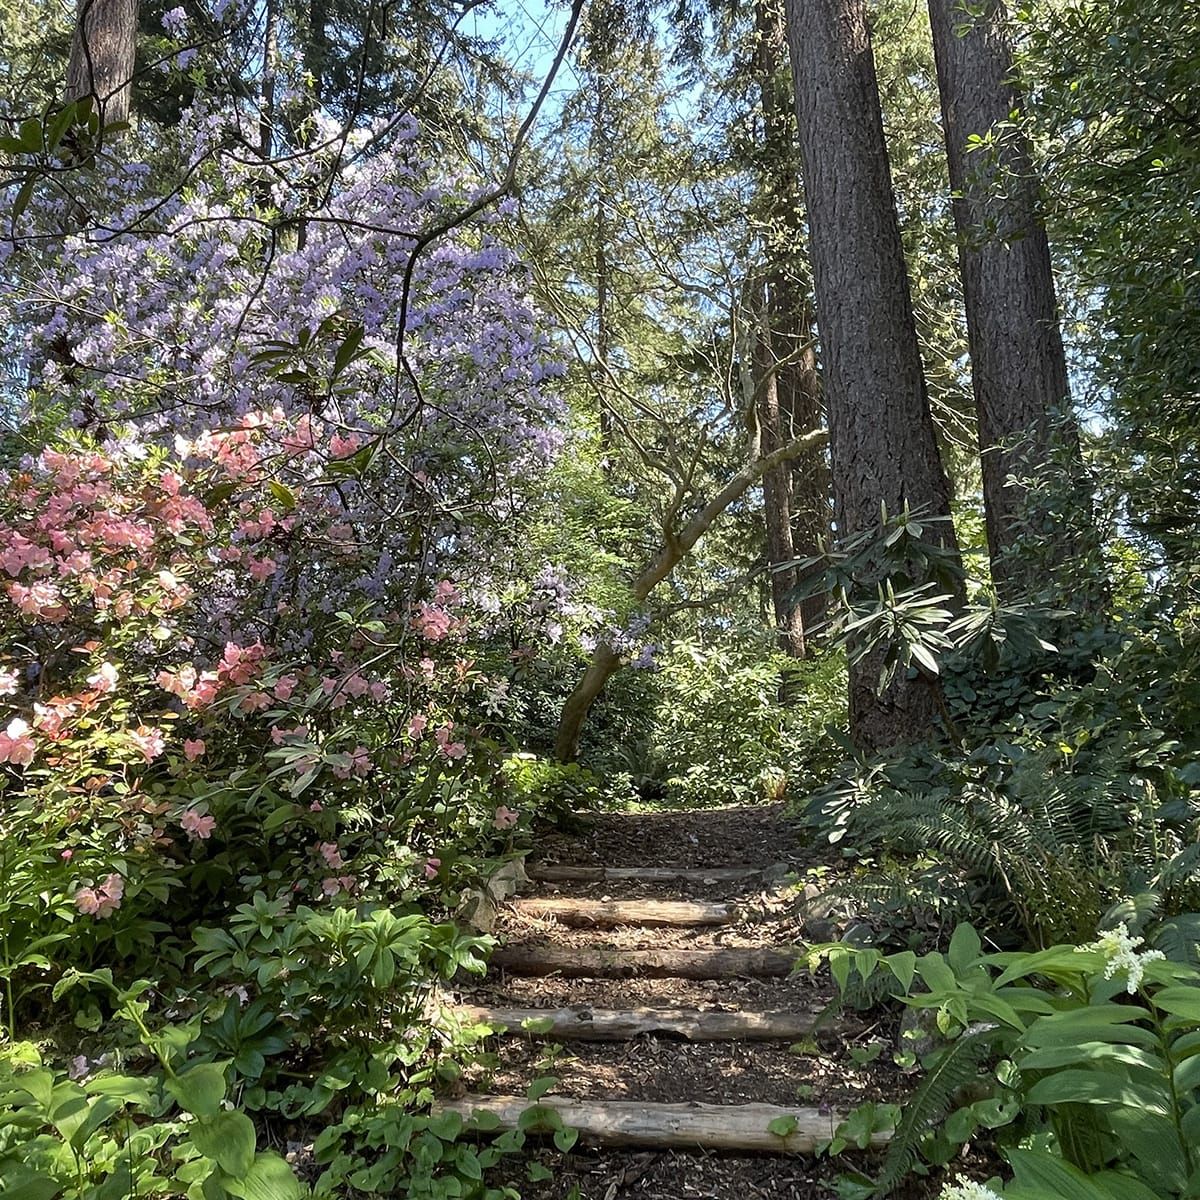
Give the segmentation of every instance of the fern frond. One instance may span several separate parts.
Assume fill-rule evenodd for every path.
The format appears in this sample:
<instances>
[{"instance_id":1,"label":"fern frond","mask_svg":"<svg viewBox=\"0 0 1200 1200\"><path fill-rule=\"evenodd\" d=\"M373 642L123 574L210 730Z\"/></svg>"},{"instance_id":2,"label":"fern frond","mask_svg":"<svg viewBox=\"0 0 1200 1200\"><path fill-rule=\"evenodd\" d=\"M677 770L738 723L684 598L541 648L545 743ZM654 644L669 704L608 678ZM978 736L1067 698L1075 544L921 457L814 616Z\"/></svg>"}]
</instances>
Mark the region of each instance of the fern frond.
<instances>
[{"instance_id":1,"label":"fern frond","mask_svg":"<svg viewBox=\"0 0 1200 1200\"><path fill-rule=\"evenodd\" d=\"M991 1056L996 1030L989 1028L965 1034L946 1048L927 1072L914 1092L904 1103L901 1116L888 1147L872 1196L876 1198L888 1196L911 1171L917 1159L921 1141L948 1114L958 1093L978 1076L980 1066Z\"/></svg>"}]
</instances>

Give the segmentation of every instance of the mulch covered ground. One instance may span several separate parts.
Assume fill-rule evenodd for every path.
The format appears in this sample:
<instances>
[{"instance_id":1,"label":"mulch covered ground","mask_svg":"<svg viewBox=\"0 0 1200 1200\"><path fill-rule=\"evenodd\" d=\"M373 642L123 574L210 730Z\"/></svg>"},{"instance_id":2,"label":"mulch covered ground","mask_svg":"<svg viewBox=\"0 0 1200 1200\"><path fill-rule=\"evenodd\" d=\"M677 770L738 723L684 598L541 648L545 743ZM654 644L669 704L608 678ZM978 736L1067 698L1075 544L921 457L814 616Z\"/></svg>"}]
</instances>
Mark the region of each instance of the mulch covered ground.
<instances>
[{"instance_id":1,"label":"mulch covered ground","mask_svg":"<svg viewBox=\"0 0 1200 1200\"><path fill-rule=\"evenodd\" d=\"M845 1112L866 1100L901 1102L916 1081L893 1064L897 1015L842 1015L829 1008L812 1035L799 1042L688 1042L648 1035L626 1042L553 1045L532 1037L497 1038L463 1085L469 1090L521 1094L534 1080L548 1075L557 1078L552 1094L646 1102L770 1103ZM787 866L790 885L781 883L781 873L737 882L648 883L624 881L541 883L535 894L609 899L711 899L737 902L738 920L719 928L573 929L549 919L506 912L496 932L508 943L616 948L789 947L804 938L796 882L821 876L820 853L801 843L781 804L704 811L593 815L577 835L551 834L539 843L535 861L545 864L682 867ZM860 1154L837 1160L811 1157L579 1148L565 1156L547 1148L532 1153L552 1171L552 1178L535 1184L513 1178L526 1200L680 1200L685 1197L725 1200L813 1198L833 1195L830 1185L846 1165L871 1166ZM671 1007L725 1010L794 1009L821 1012L833 994L829 981L803 971L789 978L694 981L675 979L572 980L496 974L463 989L459 996L469 1003L551 1008L573 1006L601 1008ZM897 1195L903 1200L921 1200L938 1194L941 1184L919 1180Z\"/></svg>"}]
</instances>

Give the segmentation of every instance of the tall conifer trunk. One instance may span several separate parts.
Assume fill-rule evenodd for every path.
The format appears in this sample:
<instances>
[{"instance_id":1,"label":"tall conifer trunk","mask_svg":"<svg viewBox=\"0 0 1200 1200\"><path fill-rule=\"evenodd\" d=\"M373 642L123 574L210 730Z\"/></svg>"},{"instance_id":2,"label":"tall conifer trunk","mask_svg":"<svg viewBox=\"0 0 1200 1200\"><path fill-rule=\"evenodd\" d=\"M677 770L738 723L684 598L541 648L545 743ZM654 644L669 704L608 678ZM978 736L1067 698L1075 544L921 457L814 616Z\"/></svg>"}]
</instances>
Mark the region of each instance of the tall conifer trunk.
<instances>
[{"instance_id":1,"label":"tall conifer trunk","mask_svg":"<svg viewBox=\"0 0 1200 1200\"><path fill-rule=\"evenodd\" d=\"M801 196L782 0L756 0L757 51L755 64L763 119L759 190L766 227L764 280L757 299L759 332L756 365L757 414L766 453L822 423L821 398L812 341L813 323L802 255ZM817 448L797 461L780 465L763 476L764 522L768 559L771 566L816 554L830 524L829 481L822 448ZM811 632L823 613L822 597L815 596L798 603L792 594L798 581L796 570L773 570L771 582L772 600L781 649L794 658L804 657Z\"/></svg>"},{"instance_id":2,"label":"tall conifer trunk","mask_svg":"<svg viewBox=\"0 0 1200 1200\"><path fill-rule=\"evenodd\" d=\"M950 514L950 489L939 455L920 358L881 117L876 74L864 0L787 0L787 19L822 360L838 533L843 538L877 526L882 504L893 515L906 505L936 517ZM851 731L860 747L877 749L924 735L940 703L934 685L922 678L897 677L882 695L876 695L879 662L869 655L852 666L850 684ZM948 521L941 536L956 550Z\"/></svg>"},{"instance_id":3,"label":"tall conifer trunk","mask_svg":"<svg viewBox=\"0 0 1200 1200\"><path fill-rule=\"evenodd\" d=\"M1037 559L1008 554L1021 535L1022 489L1008 479L1044 462L1050 454L1051 416L1069 402L1068 380L1047 238L1039 213L1039 190L1027 140L1019 127L1005 127L1021 108L1001 0L964 4L962 0L929 0L929 4L965 301L981 457L987 533L994 580L1002 600L1020 600L1033 582L1028 571L1044 567ZM1041 531L1058 542L1055 558L1070 552L1073 530ZM973 134L988 140L968 149Z\"/></svg>"},{"instance_id":4,"label":"tall conifer trunk","mask_svg":"<svg viewBox=\"0 0 1200 1200\"><path fill-rule=\"evenodd\" d=\"M135 61L138 14L138 0L79 0L68 68L66 99L73 101L92 96L103 127L123 123L129 119Z\"/></svg>"}]
</instances>

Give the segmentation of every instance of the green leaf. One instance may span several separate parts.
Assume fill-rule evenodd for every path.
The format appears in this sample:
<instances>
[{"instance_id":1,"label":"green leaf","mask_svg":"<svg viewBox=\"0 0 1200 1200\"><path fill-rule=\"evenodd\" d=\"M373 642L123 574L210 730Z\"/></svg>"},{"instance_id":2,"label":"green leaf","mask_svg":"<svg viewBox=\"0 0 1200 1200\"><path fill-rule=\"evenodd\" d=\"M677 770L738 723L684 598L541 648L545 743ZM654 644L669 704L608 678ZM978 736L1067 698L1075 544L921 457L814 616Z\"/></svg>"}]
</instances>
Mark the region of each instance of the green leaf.
<instances>
[{"instance_id":1,"label":"green leaf","mask_svg":"<svg viewBox=\"0 0 1200 1200\"><path fill-rule=\"evenodd\" d=\"M527 1091L527 1097L533 1101L538 1101L558 1084L559 1078L552 1076L543 1076L533 1081Z\"/></svg>"},{"instance_id":2,"label":"green leaf","mask_svg":"<svg viewBox=\"0 0 1200 1200\"><path fill-rule=\"evenodd\" d=\"M166 1087L184 1110L200 1117L215 1117L221 1110L221 1103L225 1095L225 1065L218 1063L205 1063L192 1068L182 1075L167 1079Z\"/></svg>"},{"instance_id":3,"label":"green leaf","mask_svg":"<svg viewBox=\"0 0 1200 1200\"><path fill-rule=\"evenodd\" d=\"M222 1178L221 1183L230 1194L243 1200L301 1200L309 1194L307 1189L299 1182L291 1168L284 1159L274 1152L264 1152L258 1154L247 1172L238 1178Z\"/></svg>"},{"instance_id":4,"label":"green leaf","mask_svg":"<svg viewBox=\"0 0 1200 1200\"><path fill-rule=\"evenodd\" d=\"M955 928L948 949L947 960L956 973L961 975L978 960L982 951L982 945L978 934L969 924L961 923Z\"/></svg>"},{"instance_id":5,"label":"green leaf","mask_svg":"<svg viewBox=\"0 0 1200 1200\"><path fill-rule=\"evenodd\" d=\"M1068 1044L1089 1041L1105 1041L1135 1043L1147 1047L1156 1047L1159 1041L1152 1032L1132 1024L1147 1017L1145 1010L1135 1005L1101 1004L1069 1010L1037 1019L1026 1032L1022 1041L1032 1047Z\"/></svg>"},{"instance_id":6,"label":"green leaf","mask_svg":"<svg viewBox=\"0 0 1200 1200\"><path fill-rule=\"evenodd\" d=\"M190 1128L191 1140L200 1153L216 1162L221 1169L230 1176L243 1177L250 1171L255 1159L256 1135L253 1123L243 1112L229 1110L219 1112L215 1117L198 1119Z\"/></svg>"},{"instance_id":7,"label":"green leaf","mask_svg":"<svg viewBox=\"0 0 1200 1200\"><path fill-rule=\"evenodd\" d=\"M267 489L284 510L290 512L296 507L296 498L294 492L282 482L275 480L269 480Z\"/></svg>"},{"instance_id":8,"label":"green leaf","mask_svg":"<svg viewBox=\"0 0 1200 1200\"><path fill-rule=\"evenodd\" d=\"M334 361L333 373L336 378L353 360L363 340L365 332L363 326L355 326L347 336L337 350Z\"/></svg>"},{"instance_id":9,"label":"green leaf","mask_svg":"<svg viewBox=\"0 0 1200 1200\"><path fill-rule=\"evenodd\" d=\"M1146 1086L1133 1083L1115 1074L1096 1071L1068 1069L1060 1071L1036 1082L1026 1095L1029 1103L1051 1105L1064 1103L1111 1104L1146 1110L1162 1116L1169 1115L1170 1105L1165 1086L1161 1092Z\"/></svg>"},{"instance_id":10,"label":"green leaf","mask_svg":"<svg viewBox=\"0 0 1200 1200\"><path fill-rule=\"evenodd\" d=\"M1022 1070L1044 1070L1083 1064L1119 1063L1161 1073L1165 1069L1163 1061L1158 1055L1146 1050L1117 1043L1095 1042L1084 1042L1078 1044L1042 1048L1020 1056L1018 1064Z\"/></svg>"},{"instance_id":11,"label":"green leaf","mask_svg":"<svg viewBox=\"0 0 1200 1200\"><path fill-rule=\"evenodd\" d=\"M795 1115L789 1114L771 1119L767 1127L769 1132L779 1137L786 1138L795 1132L798 1123Z\"/></svg>"},{"instance_id":12,"label":"green leaf","mask_svg":"<svg viewBox=\"0 0 1200 1200\"><path fill-rule=\"evenodd\" d=\"M24 151L34 153L41 151L44 147L42 120L38 117L28 117L20 126L18 135Z\"/></svg>"},{"instance_id":13,"label":"green leaf","mask_svg":"<svg viewBox=\"0 0 1200 1200\"><path fill-rule=\"evenodd\" d=\"M1091 1181L1111 1200L1161 1200L1160 1194L1135 1177L1118 1171L1104 1171L1090 1177Z\"/></svg>"},{"instance_id":14,"label":"green leaf","mask_svg":"<svg viewBox=\"0 0 1200 1200\"><path fill-rule=\"evenodd\" d=\"M436 1137L444 1142L454 1142L460 1135L463 1128L463 1118L457 1111L446 1111L432 1116L428 1121L426 1128Z\"/></svg>"},{"instance_id":15,"label":"green leaf","mask_svg":"<svg viewBox=\"0 0 1200 1200\"><path fill-rule=\"evenodd\" d=\"M563 1153L569 1152L579 1139L579 1130L565 1126L554 1132L553 1141L556 1147Z\"/></svg>"},{"instance_id":16,"label":"green leaf","mask_svg":"<svg viewBox=\"0 0 1200 1200\"><path fill-rule=\"evenodd\" d=\"M1043 1151L1013 1149L1007 1156L1014 1171L1014 1183L1006 1192L1006 1198L1013 1200L1107 1200L1106 1193L1075 1167Z\"/></svg>"},{"instance_id":17,"label":"green leaf","mask_svg":"<svg viewBox=\"0 0 1200 1200\"><path fill-rule=\"evenodd\" d=\"M151 1101L152 1091L151 1080L141 1077L113 1074L90 1079L83 1084L84 1089L88 1094L110 1096L143 1107L148 1106Z\"/></svg>"},{"instance_id":18,"label":"green leaf","mask_svg":"<svg viewBox=\"0 0 1200 1200\"><path fill-rule=\"evenodd\" d=\"M1162 989L1153 995L1152 999L1155 1006L1165 1012L1200 1022L1200 987L1190 986L1173 986Z\"/></svg>"},{"instance_id":19,"label":"green leaf","mask_svg":"<svg viewBox=\"0 0 1200 1200\"><path fill-rule=\"evenodd\" d=\"M51 1200L61 1191L62 1185L49 1176L17 1166L13 1168L4 1167L0 1176L0 1183L4 1200Z\"/></svg>"},{"instance_id":20,"label":"green leaf","mask_svg":"<svg viewBox=\"0 0 1200 1200\"><path fill-rule=\"evenodd\" d=\"M31 199L36 176L30 174L19 190L11 205L11 219L15 220L23 214Z\"/></svg>"}]
</instances>

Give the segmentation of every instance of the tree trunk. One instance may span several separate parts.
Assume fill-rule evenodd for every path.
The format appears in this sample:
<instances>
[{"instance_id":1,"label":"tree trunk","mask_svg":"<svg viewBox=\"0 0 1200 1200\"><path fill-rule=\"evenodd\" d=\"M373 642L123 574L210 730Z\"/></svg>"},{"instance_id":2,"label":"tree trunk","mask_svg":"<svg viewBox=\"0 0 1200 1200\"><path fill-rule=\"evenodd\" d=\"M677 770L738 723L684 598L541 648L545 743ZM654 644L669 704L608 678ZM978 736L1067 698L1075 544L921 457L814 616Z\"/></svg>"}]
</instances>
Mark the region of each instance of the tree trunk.
<instances>
[{"instance_id":1,"label":"tree trunk","mask_svg":"<svg viewBox=\"0 0 1200 1200\"><path fill-rule=\"evenodd\" d=\"M103 128L129 120L134 70L138 19L138 0L79 0L68 68L66 100L74 101L92 96Z\"/></svg>"},{"instance_id":2,"label":"tree trunk","mask_svg":"<svg viewBox=\"0 0 1200 1200\"><path fill-rule=\"evenodd\" d=\"M756 0L756 63L763 128L759 189L763 212L766 266L761 307L757 370L758 417L765 452L787 442L798 432L820 426L823 415L812 338L812 315L801 248L803 241L795 119L791 110L789 68L781 0ZM829 481L821 446L794 462L782 464L763 475L764 521L769 564L773 565L815 555L829 530ZM772 571L772 598L781 649L796 659L805 656L809 635L823 614L822 597L813 595L798 603L792 594L799 581L796 570Z\"/></svg>"},{"instance_id":3,"label":"tree trunk","mask_svg":"<svg viewBox=\"0 0 1200 1200\"><path fill-rule=\"evenodd\" d=\"M784 463L763 474L764 522L773 610L779 646L790 657L800 659L806 654L806 631L802 609L792 595L798 581L795 567L781 569L779 565L792 562L797 556L793 525L794 486L791 464ZM757 338L756 391L757 416L764 449L774 449L785 441L784 418L780 404L780 383L769 313L764 305Z\"/></svg>"},{"instance_id":4,"label":"tree trunk","mask_svg":"<svg viewBox=\"0 0 1200 1200\"><path fill-rule=\"evenodd\" d=\"M1004 11L1001 0L966 5L960 0L928 0L931 21L965 300L981 459L987 533L994 581L1002 601L1015 601L1026 595L1045 563L1010 552L1021 536L1023 489L1009 478L1047 461L1051 452L1052 416L1069 404L1069 386L1047 238L1039 213L1040 199L1028 142L1019 128L1004 128L1023 103L1013 78L1012 54L1003 30ZM1048 535L1059 544L1057 559L1071 553L1073 530L1059 528ZM993 139L976 149L967 148L971 135Z\"/></svg>"},{"instance_id":5,"label":"tree trunk","mask_svg":"<svg viewBox=\"0 0 1200 1200\"><path fill-rule=\"evenodd\" d=\"M749 947L734 947L711 949L636 949L632 950L550 944L518 944L499 947L488 959L491 967L522 977L543 977L555 975L565 978L680 978L702 980L733 978L780 978L789 976L795 969L799 952Z\"/></svg>"},{"instance_id":6,"label":"tree trunk","mask_svg":"<svg viewBox=\"0 0 1200 1200\"><path fill-rule=\"evenodd\" d=\"M838 532L843 538L877 527L882 505L893 515L907 506L932 517L950 514L950 489L940 459L922 370L879 105L878 88L864 0L787 0L788 28L822 356ZM875 750L925 735L938 709L938 695L928 680L898 676L883 695L876 695L878 664L869 656L852 665L850 695L851 731L860 747ZM947 522L942 536L956 552L953 531Z\"/></svg>"},{"instance_id":7,"label":"tree trunk","mask_svg":"<svg viewBox=\"0 0 1200 1200\"><path fill-rule=\"evenodd\" d=\"M642 1008L634 1009L582 1008L507 1008L458 1004L445 1010L446 1015L465 1024L487 1024L514 1036L582 1041L628 1041L645 1036L680 1038L695 1042L734 1041L794 1041L812 1034L822 1006L814 1002L810 1010L745 1011L698 1010L682 1008Z\"/></svg>"},{"instance_id":8,"label":"tree trunk","mask_svg":"<svg viewBox=\"0 0 1200 1200\"><path fill-rule=\"evenodd\" d=\"M756 438L752 443L754 451L745 465L677 532L669 516L662 546L633 582L631 592L634 604L640 607L663 580L667 578L718 518L768 471L779 464L790 461L826 441L822 430L811 430L768 454L758 454L761 444ZM587 714L609 680L622 666L620 657L609 643L601 641L597 646L582 678L564 704L556 736L555 757L562 762L573 762L578 754L579 741ZM669 506L669 511L675 510L684 497L677 493L676 502Z\"/></svg>"},{"instance_id":9,"label":"tree trunk","mask_svg":"<svg viewBox=\"0 0 1200 1200\"><path fill-rule=\"evenodd\" d=\"M484 1113L492 1119L483 1127L493 1132L519 1129L536 1135L564 1127L577 1131L583 1142L611 1146L682 1150L693 1154L697 1148L744 1153L811 1154L830 1141L847 1114L826 1108L786 1107L757 1103L720 1105L701 1102L673 1103L572 1098L549 1094L536 1102L520 1095L467 1095L460 1098L435 1101L433 1114L456 1113L466 1122ZM869 1133L869 1146L876 1150L886 1145L892 1135L888 1129ZM546 1118L551 1113L557 1118L552 1125ZM784 1128L788 1132L774 1133L774 1128ZM533 1119L523 1115L535 1109Z\"/></svg>"}]
</instances>

